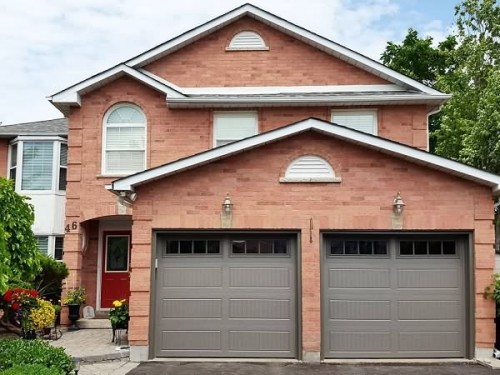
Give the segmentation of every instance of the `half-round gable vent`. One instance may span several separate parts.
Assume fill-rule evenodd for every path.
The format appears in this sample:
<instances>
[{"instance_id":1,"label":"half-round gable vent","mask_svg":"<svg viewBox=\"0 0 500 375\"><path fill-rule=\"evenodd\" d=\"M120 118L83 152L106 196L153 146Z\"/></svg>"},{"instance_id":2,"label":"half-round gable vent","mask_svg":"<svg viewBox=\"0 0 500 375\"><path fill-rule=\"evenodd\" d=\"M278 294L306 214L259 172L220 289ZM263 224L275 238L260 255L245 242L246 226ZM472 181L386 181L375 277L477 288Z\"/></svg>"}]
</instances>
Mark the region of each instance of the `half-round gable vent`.
<instances>
[{"instance_id":1,"label":"half-round gable vent","mask_svg":"<svg viewBox=\"0 0 500 375\"><path fill-rule=\"evenodd\" d=\"M252 31L244 31L235 35L230 42L226 50L269 50L265 43L264 39L257 33Z\"/></svg>"},{"instance_id":2,"label":"half-round gable vent","mask_svg":"<svg viewBox=\"0 0 500 375\"><path fill-rule=\"evenodd\" d=\"M312 155L305 155L293 160L287 168L285 174L285 176L280 178L280 182L339 182L342 180L338 177L336 177L333 169L327 161L320 157Z\"/></svg>"}]
</instances>

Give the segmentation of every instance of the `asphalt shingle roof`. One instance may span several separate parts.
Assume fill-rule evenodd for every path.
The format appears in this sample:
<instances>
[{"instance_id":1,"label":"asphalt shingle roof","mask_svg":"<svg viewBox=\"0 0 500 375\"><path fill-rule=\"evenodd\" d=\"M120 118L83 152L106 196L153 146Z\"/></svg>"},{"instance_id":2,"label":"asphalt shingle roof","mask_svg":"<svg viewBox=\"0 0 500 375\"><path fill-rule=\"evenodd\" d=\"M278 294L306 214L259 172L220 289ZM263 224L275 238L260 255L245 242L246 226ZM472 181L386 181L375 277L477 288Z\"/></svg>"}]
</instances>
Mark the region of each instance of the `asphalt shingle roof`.
<instances>
[{"instance_id":1,"label":"asphalt shingle roof","mask_svg":"<svg viewBox=\"0 0 500 375\"><path fill-rule=\"evenodd\" d=\"M60 118L52 120L39 121L0 126L0 138L7 138L22 135L48 135L67 136L68 132L68 118Z\"/></svg>"}]
</instances>

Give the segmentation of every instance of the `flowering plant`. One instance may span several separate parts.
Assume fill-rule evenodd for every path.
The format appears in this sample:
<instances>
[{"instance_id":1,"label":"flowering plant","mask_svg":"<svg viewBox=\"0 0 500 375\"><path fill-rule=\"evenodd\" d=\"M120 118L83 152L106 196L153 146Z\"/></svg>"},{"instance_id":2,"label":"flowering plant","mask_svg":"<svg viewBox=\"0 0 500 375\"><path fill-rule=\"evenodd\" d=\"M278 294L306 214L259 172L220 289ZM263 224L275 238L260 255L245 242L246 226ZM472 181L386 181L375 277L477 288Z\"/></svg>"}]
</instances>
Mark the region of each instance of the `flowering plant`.
<instances>
[{"instance_id":1,"label":"flowering plant","mask_svg":"<svg viewBox=\"0 0 500 375\"><path fill-rule=\"evenodd\" d=\"M33 289L15 288L7 290L1 299L0 304L6 316L5 318L16 327L20 327L25 330L33 329L33 326L29 316L32 309L38 307L38 301L39 295L37 291Z\"/></svg>"},{"instance_id":2,"label":"flowering plant","mask_svg":"<svg viewBox=\"0 0 500 375\"><path fill-rule=\"evenodd\" d=\"M41 329L46 327L50 327L54 322L55 318L55 309L51 302L42 299L38 299L38 306L32 309L29 314L29 319L35 329Z\"/></svg>"},{"instance_id":3,"label":"flowering plant","mask_svg":"<svg viewBox=\"0 0 500 375\"><path fill-rule=\"evenodd\" d=\"M112 307L109 314L109 318L113 326L122 325L127 325L129 319L128 308L128 304L126 299L121 300L117 300L113 301L113 309Z\"/></svg>"},{"instance_id":4,"label":"flowering plant","mask_svg":"<svg viewBox=\"0 0 500 375\"><path fill-rule=\"evenodd\" d=\"M63 300L63 304L76 304L80 305L86 302L86 293L85 288L81 287L77 287L79 288L70 289L68 290L66 295Z\"/></svg>"}]
</instances>

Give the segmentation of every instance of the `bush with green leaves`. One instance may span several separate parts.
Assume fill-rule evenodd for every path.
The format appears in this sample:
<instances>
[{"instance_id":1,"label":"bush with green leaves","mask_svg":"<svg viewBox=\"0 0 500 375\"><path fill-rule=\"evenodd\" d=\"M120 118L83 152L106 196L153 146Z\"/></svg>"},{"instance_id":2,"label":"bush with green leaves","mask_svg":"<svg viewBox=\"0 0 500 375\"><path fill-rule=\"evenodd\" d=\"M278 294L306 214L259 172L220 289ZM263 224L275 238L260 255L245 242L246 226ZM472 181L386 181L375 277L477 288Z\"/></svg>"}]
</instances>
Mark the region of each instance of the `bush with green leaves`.
<instances>
[{"instance_id":1,"label":"bush with green leaves","mask_svg":"<svg viewBox=\"0 0 500 375\"><path fill-rule=\"evenodd\" d=\"M35 365L16 365L4 371L0 371L0 375L63 375L66 373L61 372L58 368L48 368L42 365Z\"/></svg>"},{"instance_id":2,"label":"bush with green leaves","mask_svg":"<svg viewBox=\"0 0 500 375\"><path fill-rule=\"evenodd\" d=\"M43 254L40 258L41 271L36 277L34 283L35 288L38 290L42 297L50 301L54 304L60 304L63 281L69 274L69 270L64 262L57 261L53 258Z\"/></svg>"},{"instance_id":3,"label":"bush with green leaves","mask_svg":"<svg viewBox=\"0 0 500 375\"><path fill-rule=\"evenodd\" d=\"M70 373L73 369L73 361L71 357L65 353L63 348L54 347L40 340L6 339L0 340L0 371L4 371L16 366L29 365L38 365L59 371L47 374L65 374ZM41 375L41 373L36 374Z\"/></svg>"}]
</instances>

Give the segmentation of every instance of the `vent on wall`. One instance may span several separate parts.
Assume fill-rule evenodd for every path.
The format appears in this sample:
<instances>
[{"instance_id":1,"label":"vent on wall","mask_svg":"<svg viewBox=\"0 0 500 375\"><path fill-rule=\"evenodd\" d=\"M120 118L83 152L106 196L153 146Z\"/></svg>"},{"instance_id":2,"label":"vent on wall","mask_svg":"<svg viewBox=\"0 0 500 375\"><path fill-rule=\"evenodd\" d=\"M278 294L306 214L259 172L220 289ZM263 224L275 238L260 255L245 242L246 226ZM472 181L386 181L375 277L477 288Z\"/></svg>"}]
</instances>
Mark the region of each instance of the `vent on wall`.
<instances>
[{"instance_id":1,"label":"vent on wall","mask_svg":"<svg viewBox=\"0 0 500 375\"><path fill-rule=\"evenodd\" d=\"M269 50L265 43L264 39L257 33L252 31L244 31L235 35L230 42L228 47L225 49L228 51L261 50Z\"/></svg>"},{"instance_id":2,"label":"vent on wall","mask_svg":"<svg viewBox=\"0 0 500 375\"><path fill-rule=\"evenodd\" d=\"M335 176L334 170L328 162L322 158L314 155L305 155L293 160L287 168L284 177L280 177L280 182L341 182L341 178Z\"/></svg>"}]
</instances>

